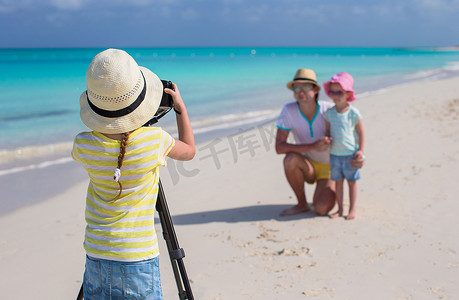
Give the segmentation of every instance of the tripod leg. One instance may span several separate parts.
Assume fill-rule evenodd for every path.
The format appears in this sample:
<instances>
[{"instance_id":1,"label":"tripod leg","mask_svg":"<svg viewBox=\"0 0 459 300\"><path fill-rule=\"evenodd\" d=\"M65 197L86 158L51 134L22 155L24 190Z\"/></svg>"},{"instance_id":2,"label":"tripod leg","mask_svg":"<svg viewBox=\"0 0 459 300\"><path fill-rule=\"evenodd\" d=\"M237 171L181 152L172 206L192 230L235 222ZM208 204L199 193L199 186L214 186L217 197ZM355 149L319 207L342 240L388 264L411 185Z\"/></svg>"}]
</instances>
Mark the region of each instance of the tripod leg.
<instances>
[{"instance_id":1,"label":"tripod leg","mask_svg":"<svg viewBox=\"0 0 459 300\"><path fill-rule=\"evenodd\" d=\"M158 197L156 206L160 219L164 237L168 250L178 289L180 299L185 299L192 300L194 299L183 261L183 257L185 256L183 249L179 247L178 241L175 232L170 214L168 208L161 182L159 179L158 186ZM182 282L185 287L185 291L183 291ZM177 271L177 264L179 269Z\"/></svg>"},{"instance_id":2,"label":"tripod leg","mask_svg":"<svg viewBox=\"0 0 459 300\"><path fill-rule=\"evenodd\" d=\"M85 283L82 283L82 284L77 297L77 300L82 300L84 299L83 284Z\"/></svg>"},{"instance_id":3,"label":"tripod leg","mask_svg":"<svg viewBox=\"0 0 459 300\"><path fill-rule=\"evenodd\" d=\"M187 299L183 297L184 293L179 271L177 267L177 263L175 259L173 258L171 254L173 250L173 247L168 233L166 229L167 227L163 210L161 206L161 204L157 203L156 209L158 211L163 231L163 236L167 246L172 267L179 294L179 299Z\"/></svg>"}]
</instances>

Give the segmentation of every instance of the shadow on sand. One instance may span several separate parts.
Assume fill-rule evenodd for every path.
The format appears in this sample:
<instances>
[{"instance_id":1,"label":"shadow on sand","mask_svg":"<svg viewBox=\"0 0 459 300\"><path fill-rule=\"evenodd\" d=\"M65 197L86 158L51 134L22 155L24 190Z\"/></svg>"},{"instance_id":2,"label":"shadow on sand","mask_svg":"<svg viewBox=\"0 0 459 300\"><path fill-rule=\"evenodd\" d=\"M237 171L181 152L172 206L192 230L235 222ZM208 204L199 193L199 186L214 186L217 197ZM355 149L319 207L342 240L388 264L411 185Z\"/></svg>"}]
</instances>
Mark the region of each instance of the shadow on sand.
<instances>
[{"instance_id":1,"label":"shadow on sand","mask_svg":"<svg viewBox=\"0 0 459 300\"><path fill-rule=\"evenodd\" d=\"M321 217L312 212L308 212L286 217L280 217L279 213L283 210L288 208L292 205L254 205L256 206L251 206L235 208L194 213L178 215L173 215L172 217L174 225L185 225L202 224L216 222L234 223L241 222L248 222L272 220L283 221L288 221Z\"/></svg>"}]
</instances>

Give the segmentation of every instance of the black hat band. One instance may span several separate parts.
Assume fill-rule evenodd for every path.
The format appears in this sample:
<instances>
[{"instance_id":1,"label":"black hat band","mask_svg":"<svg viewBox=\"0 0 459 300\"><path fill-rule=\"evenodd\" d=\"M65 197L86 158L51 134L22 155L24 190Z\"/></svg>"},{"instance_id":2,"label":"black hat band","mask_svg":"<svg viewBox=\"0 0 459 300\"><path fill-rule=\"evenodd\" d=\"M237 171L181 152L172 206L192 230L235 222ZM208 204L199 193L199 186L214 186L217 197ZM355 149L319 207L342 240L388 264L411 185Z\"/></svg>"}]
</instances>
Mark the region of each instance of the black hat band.
<instances>
[{"instance_id":1,"label":"black hat band","mask_svg":"<svg viewBox=\"0 0 459 300\"><path fill-rule=\"evenodd\" d=\"M143 101L145 97L146 93L146 85L147 87L146 81L142 72L141 71L144 82L144 87L142 91L134 102L130 105L129 106L119 110L111 111L102 109L94 105L89 99L89 97L87 91L86 92L87 100L90 107L94 112L101 116L109 118L117 118L122 117L134 111Z\"/></svg>"},{"instance_id":2,"label":"black hat band","mask_svg":"<svg viewBox=\"0 0 459 300\"><path fill-rule=\"evenodd\" d=\"M317 84L317 81L309 78L296 78L292 81L304 80L309 81L311 81Z\"/></svg>"}]
</instances>

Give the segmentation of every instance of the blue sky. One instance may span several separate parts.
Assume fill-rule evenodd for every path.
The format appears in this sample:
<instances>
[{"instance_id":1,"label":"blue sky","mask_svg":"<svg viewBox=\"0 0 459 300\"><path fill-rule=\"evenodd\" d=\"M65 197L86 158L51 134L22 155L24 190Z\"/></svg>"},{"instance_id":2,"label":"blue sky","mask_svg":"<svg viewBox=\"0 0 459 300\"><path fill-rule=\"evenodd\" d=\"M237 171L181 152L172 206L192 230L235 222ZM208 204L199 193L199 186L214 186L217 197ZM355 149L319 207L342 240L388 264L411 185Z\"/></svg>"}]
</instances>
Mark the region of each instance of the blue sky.
<instances>
[{"instance_id":1,"label":"blue sky","mask_svg":"<svg viewBox=\"0 0 459 300\"><path fill-rule=\"evenodd\" d=\"M459 44L459 0L299 0L161 0L0 0L0 48L43 47L153 47L208 46L368 46L406 47L419 46L447 46Z\"/></svg>"}]
</instances>

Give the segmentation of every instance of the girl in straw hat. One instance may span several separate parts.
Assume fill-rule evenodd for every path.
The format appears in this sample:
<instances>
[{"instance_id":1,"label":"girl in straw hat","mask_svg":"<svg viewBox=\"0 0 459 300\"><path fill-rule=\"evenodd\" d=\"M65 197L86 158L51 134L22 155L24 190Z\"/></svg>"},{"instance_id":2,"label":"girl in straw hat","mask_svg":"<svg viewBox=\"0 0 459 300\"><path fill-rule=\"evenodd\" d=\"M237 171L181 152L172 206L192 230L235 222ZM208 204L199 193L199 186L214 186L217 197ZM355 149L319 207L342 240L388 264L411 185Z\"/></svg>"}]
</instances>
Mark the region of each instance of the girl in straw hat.
<instances>
[{"instance_id":1,"label":"girl in straw hat","mask_svg":"<svg viewBox=\"0 0 459 300\"><path fill-rule=\"evenodd\" d=\"M176 84L173 84L173 89L164 89L161 80L152 72L146 68L138 66L132 57L122 50L108 49L95 56L86 72L87 90L80 96L80 115L83 122L93 131L80 133L75 138L72 154L74 160L81 163L88 173L90 180L87 192L85 216L87 224L85 232L84 247L87 255L84 278L84 299L162 299L158 258L159 252L156 232L154 226L154 217L159 178L158 167L166 165L166 156L180 160L191 160L195 153L194 137L186 108ZM163 93L170 94L173 99L179 135L179 140L174 140L168 133L157 127L143 127L153 116L158 109Z\"/></svg>"}]
</instances>

